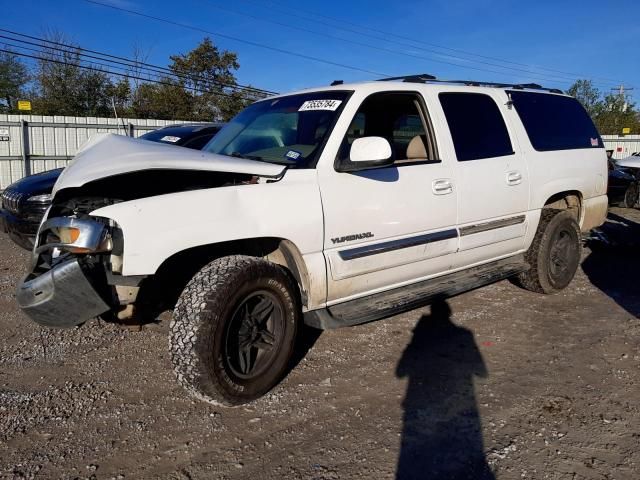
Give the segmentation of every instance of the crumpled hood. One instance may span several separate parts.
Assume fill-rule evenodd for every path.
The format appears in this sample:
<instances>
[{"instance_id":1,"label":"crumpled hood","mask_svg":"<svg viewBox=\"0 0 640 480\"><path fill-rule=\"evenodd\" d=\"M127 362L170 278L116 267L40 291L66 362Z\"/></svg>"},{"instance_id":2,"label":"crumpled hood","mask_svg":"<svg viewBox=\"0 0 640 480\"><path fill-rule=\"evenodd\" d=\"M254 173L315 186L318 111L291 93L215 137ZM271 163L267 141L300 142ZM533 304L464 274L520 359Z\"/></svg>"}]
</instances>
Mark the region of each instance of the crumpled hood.
<instances>
[{"instance_id":1,"label":"crumpled hood","mask_svg":"<svg viewBox=\"0 0 640 480\"><path fill-rule=\"evenodd\" d=\"M147 170L195 170L245 174L273 178L280 177L287 167L269 163L214 154L196 150L111 134L98 134L86 142L60 176L53 188L53 194L63 189L78 187L95 180L131 172Z\"/></svg>"},{"instance_id":2,"label":"crumpled hood","mask_svg":"<svg viewBox=\"0 0 640 480\"><path fill-rule=\"evenodd\" d=\"M623 167L638 168L640 168L640 157L636 156L630 156L619 160L615 160L616 165Z\"/></svg>"}]
</instances>

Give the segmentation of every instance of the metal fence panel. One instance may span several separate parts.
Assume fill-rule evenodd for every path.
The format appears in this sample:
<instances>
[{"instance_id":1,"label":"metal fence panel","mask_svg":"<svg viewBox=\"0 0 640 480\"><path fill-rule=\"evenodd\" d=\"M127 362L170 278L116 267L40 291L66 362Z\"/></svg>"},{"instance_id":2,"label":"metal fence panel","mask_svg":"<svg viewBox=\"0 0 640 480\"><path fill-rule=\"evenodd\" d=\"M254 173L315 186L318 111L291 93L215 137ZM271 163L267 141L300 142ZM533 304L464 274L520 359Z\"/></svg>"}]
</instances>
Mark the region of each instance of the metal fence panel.
<instances>
[{"instance_id":1,"label":"metal fence panel","mask_svg":"<svg viewBox=\"0 0 640 480\"><path fill-rule=\"evenodd\" d=\"M636 152L640 152L640 135L627 135L623 136L613 135L603 135L602 137L606 148L613 150L613 159L619 159L627 157Z\"/></svg>"},{"instance_id":2,"label":"metal fence panel","mask_svg":"<svg viewBox=\"0 0 640 480\"><path fill-rule=\"evenodd\" d=\"M150 131L172 124L188 123L188 121L136 119L125 118L117 120L113 118L60 116L17 115L0 114L0 191L24 176L29 168L31 174L65 166L70 162L77 151L95 133L113 133L123 135L133 132L133 137L138 137ZM27 161L24 156L22 120L28 122L27 132L29 141L27 148ZM9 140L5 140L7 131Z\"/></svg>"}]
</instances>

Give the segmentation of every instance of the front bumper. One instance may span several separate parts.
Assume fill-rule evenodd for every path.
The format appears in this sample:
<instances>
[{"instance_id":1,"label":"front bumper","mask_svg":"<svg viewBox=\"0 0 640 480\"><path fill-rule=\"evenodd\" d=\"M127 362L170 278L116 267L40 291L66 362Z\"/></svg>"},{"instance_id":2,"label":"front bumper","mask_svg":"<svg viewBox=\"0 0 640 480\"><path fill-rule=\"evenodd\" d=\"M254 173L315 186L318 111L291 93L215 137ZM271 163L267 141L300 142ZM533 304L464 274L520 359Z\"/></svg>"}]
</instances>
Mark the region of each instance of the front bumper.
<instances>
[{"instance_id":1,"label":"front bumper","mask_svg":"<svg viewBox=\"0 0 640 480\"><path fill-rule=\"evenodd\" d=\"M49 327L70 328L81 324L111 309L94 288L85 274L77 258L73 258L57 265L45 273L34 278L31 273L18 285L17 296L18 304L24 313L37 323Z\"/></svg>"},{"instance_id":2,"label":"front bumper","mask_svg":"<svg viewBox=\"0 0 640 480\"><path fill-rule=\"evenodd\" d=\"M29 222L21 219L15 216L5 209L0 209L0 231L8 234L12 241L21 247L30 250L33 248L34 241L38 228L39 224L35 222Z\"/></svg>"}]
</instances>

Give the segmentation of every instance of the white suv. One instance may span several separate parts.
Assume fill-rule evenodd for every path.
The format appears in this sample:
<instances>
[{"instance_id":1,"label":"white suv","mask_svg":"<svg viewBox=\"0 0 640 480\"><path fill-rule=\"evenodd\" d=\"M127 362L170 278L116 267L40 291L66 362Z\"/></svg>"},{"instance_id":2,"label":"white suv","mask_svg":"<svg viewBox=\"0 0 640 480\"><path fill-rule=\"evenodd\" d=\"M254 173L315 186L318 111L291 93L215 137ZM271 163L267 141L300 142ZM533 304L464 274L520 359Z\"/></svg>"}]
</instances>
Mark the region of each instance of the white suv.
<instances>
[{"instance_id":1,"label":"white suv","mask_svg":"<svg viewBox=\"0 0 640 480\"><path fill-rule=\"evenodd\" d=\"M25 313L41 325L67 327L78 325L96 316L123 322L155 317L160 310L173 307L170 344L172 359L179 382L200 399L234 406L255 399L277 384L287 369L301 322L322 329L363 323L382 318L512 276L526 289L551 294L569 285L581 260L581 232L603 224L607 209L607 158L602 141L587 113L574 98L539 86L438 81L428 76L412 76L359 84L340 84L264 99L243 110L200 152L111 135L92 139L64 172L55 186L53 205L41 225L35 246L32 270L18 288L17 300Z\"/></svg>"}]
</instances>

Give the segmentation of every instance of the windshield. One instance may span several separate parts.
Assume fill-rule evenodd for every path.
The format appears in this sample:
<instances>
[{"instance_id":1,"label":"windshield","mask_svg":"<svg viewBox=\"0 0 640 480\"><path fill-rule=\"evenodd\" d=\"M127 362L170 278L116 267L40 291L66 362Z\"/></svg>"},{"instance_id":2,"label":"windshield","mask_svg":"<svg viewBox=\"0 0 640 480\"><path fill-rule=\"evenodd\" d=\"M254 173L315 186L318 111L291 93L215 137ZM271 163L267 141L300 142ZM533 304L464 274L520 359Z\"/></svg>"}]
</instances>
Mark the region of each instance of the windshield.
<instances>
[{"instance_id":1,"label":"windshield","mask_svg":"<svg viewBox=\"0 0 640 480\"><path fill-rule=\"evenodd\" d=\"M246 108L224 127L204 149L213 153L252 159L286 165L296 168L303 168L314 165L317 156L325 140L330 133L350 93L345 91L326 91L281 97L258 102Z\"/></svg>"}]
</instances>

